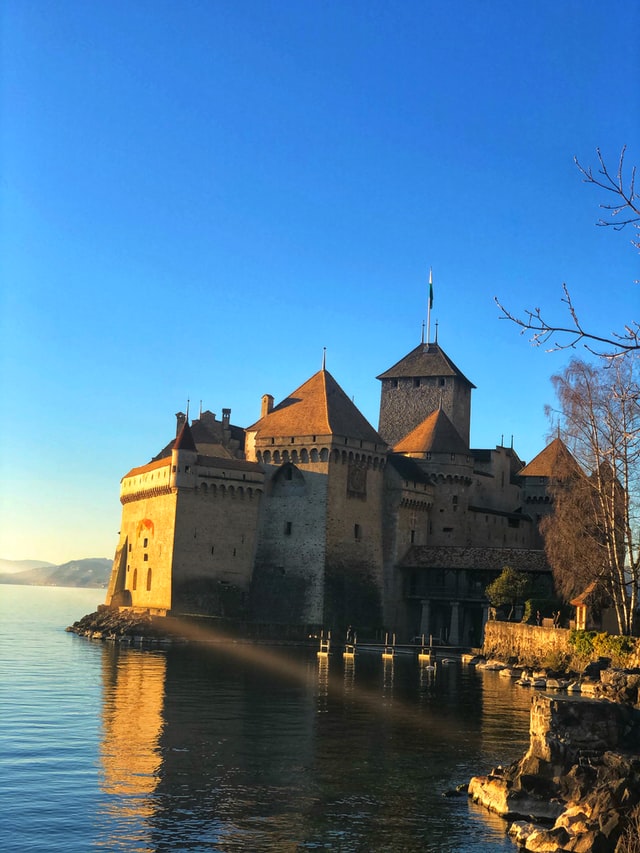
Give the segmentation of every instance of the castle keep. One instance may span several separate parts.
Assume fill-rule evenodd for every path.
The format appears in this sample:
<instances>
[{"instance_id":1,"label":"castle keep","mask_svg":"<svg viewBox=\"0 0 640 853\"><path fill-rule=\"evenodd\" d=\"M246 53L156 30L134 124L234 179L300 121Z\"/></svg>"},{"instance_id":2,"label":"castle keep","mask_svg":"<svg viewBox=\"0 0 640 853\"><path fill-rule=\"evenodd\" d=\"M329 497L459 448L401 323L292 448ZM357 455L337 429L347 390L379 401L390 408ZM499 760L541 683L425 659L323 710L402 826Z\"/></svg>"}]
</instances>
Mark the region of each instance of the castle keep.
<instances>
[{"instance_id":1,"label":"castle keep","mask_svg":"<svg viewBox=\"0 0 640 853\"><path fill-rule=\"evenodd\" d=\"M243 429L230 424L230 409L223 409L222 421L208 410L191 423L179 412L176 436L152 461L127 473L121 481L122 524L107 597L108 605L147 610L154 614L198 614L308 630L357 628L361 637L392 631L402 642L422 633L452 643L478 643L488 608L483 589L508 565L543 579L550 578L537 528L540 515L550 509L544 485L552 474L555 444L525 467L512 447L469 448L472 385L437 343L422 343L379 377L382 385L378 431L371 426L324 366L277 405L269 394L263 397L259 421Z\"/></svg>"}]
</instances>

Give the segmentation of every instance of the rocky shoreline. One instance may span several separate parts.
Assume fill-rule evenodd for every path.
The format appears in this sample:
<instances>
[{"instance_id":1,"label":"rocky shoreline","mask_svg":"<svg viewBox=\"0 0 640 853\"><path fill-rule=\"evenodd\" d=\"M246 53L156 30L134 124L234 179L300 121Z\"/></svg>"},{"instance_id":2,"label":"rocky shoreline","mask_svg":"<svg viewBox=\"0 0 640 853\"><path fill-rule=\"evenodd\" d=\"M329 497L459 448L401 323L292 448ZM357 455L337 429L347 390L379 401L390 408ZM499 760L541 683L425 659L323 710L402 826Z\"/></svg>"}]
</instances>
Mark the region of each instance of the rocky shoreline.
<instances>
[{"instance_id":1,"label":"rocky shoreline","mask_svg":"<svg viewBox=\"0 0 640 853\"><path fill-rule=\"evenodd\" d=\"M532 700L529 749L523 757L506 768L496 767L488 775L471 778L467 792L470 799L509 820L508 834L520 849L542 853L587 853L638 853L640 849L640 670L610 669L603 660L590 665L581 676L516 670L494 660L479 665L519 679L521 685L541 688L548 692L535 693Z\"/></svg>"},{"instance_id":2,"label":"rocky shoreline","mask_svg":"<svg viewBox=\"0 0 640 853\"><path fill-rule=\"evenodd\" d=\"M153 617L146 611L136 612L107 607L106 605L99 605L97 611L86 615L65 630L91 640L109 641L127 645L135 643L140 644L146 643L153 644L158 643L169 644L179 639L169 633L166 625L162 625L162 620Z\"/></svg>"}]
</instances>

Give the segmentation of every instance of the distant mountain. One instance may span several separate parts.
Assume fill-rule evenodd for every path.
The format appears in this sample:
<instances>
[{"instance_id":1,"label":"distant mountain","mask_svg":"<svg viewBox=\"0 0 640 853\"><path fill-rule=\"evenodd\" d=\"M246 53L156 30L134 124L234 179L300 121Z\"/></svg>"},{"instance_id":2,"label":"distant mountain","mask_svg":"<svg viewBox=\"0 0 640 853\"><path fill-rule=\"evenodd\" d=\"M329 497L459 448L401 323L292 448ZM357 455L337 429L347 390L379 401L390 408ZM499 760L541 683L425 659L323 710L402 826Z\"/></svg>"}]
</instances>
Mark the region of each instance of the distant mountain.
<instances>
[{"instance_id":1,"label":"distant mountain","mask_svg":"<svg viewBox=\"0 0 640 853\"><path fill-rule=\"evenodd\" d=\"M5 569L3 564L11 561L0 561L0 583L8 584L50 586L95 588L105 588L108 584L113 560L106 558L88 558L69 562L59 565L49 564L36 561L18 561L25 563L37 563L34 567L16 571Z\"/></svg>"},{"instance_id":2,"label":"distant mountain","mask_svg":"<svg viewBox=\"0 0 640 853\"><path fill-rule=\"evenodd\" d=\"M30 560L9 560L0 558L0 574L18 572L22 572L30 569L48 567L53 567L55 564L46 561Z\"/></svg>"}]
</instances>

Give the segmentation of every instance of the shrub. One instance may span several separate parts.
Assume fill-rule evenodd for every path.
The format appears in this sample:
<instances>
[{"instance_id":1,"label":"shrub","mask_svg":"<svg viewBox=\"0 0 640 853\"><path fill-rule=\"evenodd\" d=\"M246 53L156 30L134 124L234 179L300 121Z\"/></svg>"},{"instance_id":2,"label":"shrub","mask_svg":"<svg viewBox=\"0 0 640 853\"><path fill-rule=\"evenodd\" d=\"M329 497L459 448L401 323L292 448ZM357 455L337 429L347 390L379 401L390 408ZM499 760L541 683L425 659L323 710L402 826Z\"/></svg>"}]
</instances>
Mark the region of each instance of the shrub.
<instances>
[{"instance_id":1,"label":"shrub","mask_svg":"<svg viewBox=\"0 0 640 853\"><path fill-rule=\"evenodd\" d=\"M541 663L542 667L553 672L564 672L569 669L570 659L568 654L560 650L550 650L545 655Z\"/></svg>"},{"instance_id":2,"label":"shrub","mask_svg":"<svg viewBox=\"0 0 640 853\"><path fill-rule=\"evenodd\" d=\"M578 658L590 659L597 656L611 658L613 664L618 666L624 665L629 655L635 651L635 642L633 638L617 635L611 635L605 632L601 633L579 629L571 629L569 636L569 644Z\"/></svg>"},{"instance_id":3,"label":"shrub","mask_svg":"<svg viewBox=\"0 0 640 853\"><path fill-rule=\"evenodd\" d=\"M588 631L581 629L571 629L569 636L569 644L572 648L575 655L581 658L591 658L594 654L594 646L593 642L596 632L592 631Z\"/></svg>"}]
</instances>

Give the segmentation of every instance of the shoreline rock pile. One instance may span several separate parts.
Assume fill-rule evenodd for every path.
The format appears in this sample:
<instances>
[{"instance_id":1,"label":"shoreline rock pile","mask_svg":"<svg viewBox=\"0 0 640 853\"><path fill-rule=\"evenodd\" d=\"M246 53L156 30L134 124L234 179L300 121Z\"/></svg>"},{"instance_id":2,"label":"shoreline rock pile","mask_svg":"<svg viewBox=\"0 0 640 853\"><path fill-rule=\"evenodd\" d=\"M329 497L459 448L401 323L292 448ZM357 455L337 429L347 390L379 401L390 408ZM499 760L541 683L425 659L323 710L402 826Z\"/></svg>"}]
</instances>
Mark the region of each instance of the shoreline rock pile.
<instances>
[{"instance_id":1,"label":"shoreline rock pile","mask_svg":"<svg viewBox=\"0 0 640 853\"><path fill-rule=\"evenodd\" d=\"M509 835L521 849L549 853L594 851L598 853L629 853L640 849L640 672L609 669L600 671L597 683L592 672L585 683L598 685L589 692L599 699L542 693L534 694L532 701L529 749L523 757L506 768L498 767L487 775L472 778L468 787L468 797L510 821Z\"/></svg>"},{"instance_id":2,"label":"shoreline rock pile","mask_svg":"<svg viewBox=\"0 0 640 853\"><path fill-rule=\"evenodd\" d=\"M66 631L91 640L106 640L123 644L130 644L136 642L170 642L165 629L160 631L152 616L147 612L136 612L129 610L120 610L100 604L97 611L86 615L67 628Z\"/></svg>"}]
</instances>

